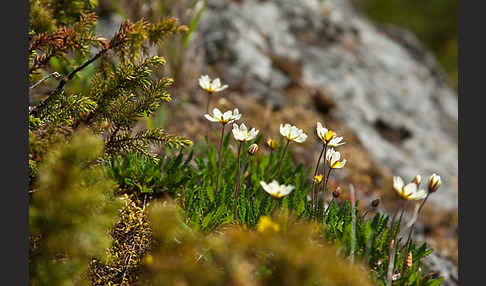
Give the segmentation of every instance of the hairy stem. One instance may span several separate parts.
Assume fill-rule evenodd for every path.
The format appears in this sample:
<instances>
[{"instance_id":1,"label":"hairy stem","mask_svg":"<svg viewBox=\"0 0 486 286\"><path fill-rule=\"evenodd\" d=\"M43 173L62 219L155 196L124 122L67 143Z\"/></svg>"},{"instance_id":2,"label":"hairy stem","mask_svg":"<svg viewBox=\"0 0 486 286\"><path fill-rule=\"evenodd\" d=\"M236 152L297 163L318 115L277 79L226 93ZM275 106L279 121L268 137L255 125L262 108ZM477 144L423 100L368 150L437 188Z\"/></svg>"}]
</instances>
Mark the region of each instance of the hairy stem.
<instances>
[{"instance_id":1,"label":"hairy stem","mask_svg":"<svg viewBox=\"0 0 486 286\"><path fill-rule=\"evenodd\" d=\"M333 168L329 168L328 174L327 174L325 182L323 185L323 189L322 190L323 194L324 194L327 188L327 185L332 169ZM323 199L322 202L322 219L324 223L325 211L325 199Z\"/></svg>"},{"instance_id":2,"label":"hairy stem","mask_svg":"<svg viewBox=\"0 0 486 286\"><path fill-rule=\"evenodd\" d=\"M242 143L240 140L239 144L237 157L238 157L237 177L237 182L234 197L235 204L234 205L234 217L236 221L237 219L237 200L239 196L240 191L241 179L240 159Z\"/></svg>"},{"instance_id":3,"label":"hairy stem","mask_svg":"<svg viewBox=\"0 0 486 286\"><path fill-rule=\"evenodd\" d=\"M424 200L421 203L417 212L417 218L412 224L410 228L409 234L406 242L407 248L407 254L409 251L411 238L414 230L414 228L416 221L417 220L419 215L430 194L431 193L428 193Z\"/></svg>"},{"instance_id":4,"label":"hairy stem","mask_svg":"<svg viewBox=\"0 0 486 286\"><path fill-rule=\"evenodd\" d=\"M404 207L402 202L399 208L395 214L394 218L395 218L397 213L401 211L397 227L397 230L391 242L391 244L388 250L388 254L389 260L387 275L387 286L391 286L392 285L393 271L395 262L396 250L396 246L399 244L395 241L397 236L400 231L400 226L404 211ZM391 230L393 231L394 220L393 222L392 220Z\"/></svg>"},{"instance_id":5,"label":"hairy stem","mask_svg":"<svg viewBox=\"0 0 486 286\"><path fill-rule=\"evenodd\" d=\"M210 99L211 93L208 92L207 95L206 113L207 114L209 114ZM209 133L211 126L211 122L208 122L207 134L206 139L206 143L210 142L209 141Z\"/></svg>"},{"instance_id":6,"label":"hairy stem","mask_svg":"<svg viewBox=\"0 0 486 286\"><path fill-rule=\"evenodd\" d=\"M268 174L271 164L273 157L273 149L270 150L269 161L265 170L264 176L266 182L267 179L268 181Z\"/></svg>"},{"instance_id":7,"label":"hairy stem","mask_svg":"<svg viewBox=\"0 0 486 286\"><path fill-rule=\"evenodd\" d=\"M284 150L280 159L279 163L279 167L277 175L277 179L280 180L280 174L283 161L285 155L287 151L288 147L290 143L290 140L287 139L287 142L284 148Z\"/></svg>"},{"instance_id":8,"label":"hairy stem","mask_svg":"<svg viewBox=\"0 0 486 286\"><path fill-rule=\"evenodd\" d=\"M327 143L324 145L326 145L325 147L323 156L324 160L323 168L322 173L323 174L325 175L326 174L325 169L326 171L326 159L328 148ZM315 216L317 217L318 201L318 196L319 192L318 189L315 191L316 203L314 207Z\"/></svg>"},{"instance_id":9,"label":"hairy stem","mask_svg":"<svg viewBox=\"0 0 486 286\"><path fill-rule=\"evenodd\" d=\"M314 211L315 207L315 186L315 176L317 175L320 162L325 149L327 149L327 144L324 144L319 156L316 166L312 181L313 181L312 187L311 200L312 211Z\"/></svg>"},{"instance_id":10,"label":"hairy stem","mask_svg":"<svg viewBox=\"0 0 486 286\"><path fill-rule=\"evenodd\" d=\"M221 168L221 164L222 158L221 160L222 152L222 147L224 135L225 124L223 122L222 127L221 138L220 138L218 154L218 169L216 183L215 193L218 193L219 181Z\"/></svg>"}]
</instances>

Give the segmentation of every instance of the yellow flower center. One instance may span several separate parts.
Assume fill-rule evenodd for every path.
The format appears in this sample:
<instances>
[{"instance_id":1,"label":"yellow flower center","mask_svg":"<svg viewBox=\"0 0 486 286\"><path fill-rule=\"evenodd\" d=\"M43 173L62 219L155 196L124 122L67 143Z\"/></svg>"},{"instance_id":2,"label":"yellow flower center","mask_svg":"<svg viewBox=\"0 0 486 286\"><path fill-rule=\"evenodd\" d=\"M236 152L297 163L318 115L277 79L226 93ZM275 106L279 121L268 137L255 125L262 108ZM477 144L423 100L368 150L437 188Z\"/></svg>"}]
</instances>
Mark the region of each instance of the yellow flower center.
<instances>
[{"instance_id":1,"label":"yellow flower center","mask_svg":"<svg viewBox=\"0 0 486 286\"><path fill-rule=\"evenodd\" d=\"M337 136L337 135L334 131L330 130L324 135L324 139L327 143L328 142L333 139L333 138Z\"/></svg>"}]
</instances>

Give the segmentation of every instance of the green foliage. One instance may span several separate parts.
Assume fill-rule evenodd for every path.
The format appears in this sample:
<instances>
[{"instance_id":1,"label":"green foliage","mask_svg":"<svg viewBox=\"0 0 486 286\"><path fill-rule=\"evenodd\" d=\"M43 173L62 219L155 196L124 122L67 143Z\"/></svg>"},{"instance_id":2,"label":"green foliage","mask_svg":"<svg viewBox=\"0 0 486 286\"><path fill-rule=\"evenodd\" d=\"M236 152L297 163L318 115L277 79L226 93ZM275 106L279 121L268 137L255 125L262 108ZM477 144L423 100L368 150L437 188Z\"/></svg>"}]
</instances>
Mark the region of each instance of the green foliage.
<instances>
[{"instance_id":1,"label":"green foliage","mask_svg":"<svg viewBox=\"0 0 486 286\"><path fill-rule=\"evenodd\" d=\"M195 232L211 233L226 225L236 223L233 212L236 180L237 159L234 151L237 147L229 132L224 139L222 155L223 160L219 192L215 193L217 166L217 149L212 145L196 145L187 157L181 153L171 156L166 155L157 163L142 155L129 154L115 159L107 164L110 175L118 181L121 188L128 192L142 193L146 192L153 196L168 194L175 198L180 208L184 223ZM297 187L289 195L280 199L275 199L265 192L260 185L261 179L268 182L275 178L278 170L278 161L283 151L283 146L275 150L268 175L265 171L270 158L262 151L251 157L246 151L250 143L244 143L242 150L242 183L241 194L238 200L238 220L244 227L254 229L262 216L271 216L277 212L294 217L303 221L313 221L308 195L311 191L310 170L299 164L295 165L289 152L285 157L281 173L280 183L291 184ZM318 230L325 240L319 243L331 243L337 246L343 256L348 257L352 254L354 259L368 266L374 281L379 284L386 284L386 277L391 238L398 230L398 222L394 223L393 233L389 225L389 217L378 213L371 219L363 218L357 207L352 208L348 200L334 200L330 205L324 218L319 215L316 220L323 226ZM410 249L413 257L413 264L410 269L404 264L408 255L406 247L401 243L397 249L395 264L395 272L402 272L397 285L410 281L408 285L428 285L441 279L423 275L428 271L420 260L432 251L424 244L418 247L412 242ZM322 213L319 205L318 214ZM353 233L353 222L356 226ZM328 199L332 196L327 192Z\"/></svg>"},{"instance_id":2,"label":"green foliage","mask_svg":"<svg viewBox=\"0 0 486 286\"><path fill-rule=\"evenodd\" d=\"M363 286L372 285L365 272L360 267L351 265L342 258L336 255L336 249L327 244L319 242L317 223L303 223L285 215L278 216L277 222L279 230L248 231L242 227L235 226L222 229L217 233L206 235L192 229L184 223L184 215L175 204L168 202L154 204L148 212L153 223L153 235L158 246L144 260L144 265L138 285L302 285L326 285L330 286L359 285Z\"/></svg>"},{"instance_id":3,"label":"green foliage","mask_svg":"<svg viewBox=\"0 0 486 286\"><path fill-rule=\"evenodd\" d=\"M139 120L150 116L160 108L161 104L171 101L171 97L167 90L174 80L166 77L156 78L154 72L161 70L165 63L163 58L156 56L149 56L148 51L151 47L163 44L164 40L173 34L186 31L175 18L167 17L156 23L151 23L143 19L135 22L124 21L111 40L99 37L93 32L98 18L92 11L97 1L80 1L30 0L30 17L46 17L31 22L29 58L29 75L32 88L31 96L35 95L40 86L46 84L50 91L47 97L29 111L30 151L32 160L28 165L33 168L41 161L45 153L54 143L66 140L82 126L88 126L94 134L103 136L105 143L103 156L107 157L126 152L141 153L156 159L148 150L151 144L162 145L172 148L179 148L192 144L190 140L170 134L164 130L158 128L134 132L133 128ZM53 70L61 75L58 82L45 80ZM31 169L30 173L35 176L35 170Z\"/></svg>"},{"instance_id":4,"label":"green foliage","mask_svg":"<svg viewBox=\"0 0 486 286\"><path fill-rule=\"evenodd\" d=\"M188 163L192 160L192 151L187 158L183 160L183 153L180 151L178 155L166 155L161 159L154 162L151 158L133 153L129 153L124 156L118 156L113 158L107 164L107 168L109 175L117 181L120 187L129 193L134 191L143 194L159 195L163 193L168 193L174 195L174 191L188 179L188 175L194 172L192 166Z\"/></svg>"},{"instance_id":5,"label":"green foliage","mask_svg":"<svg viewBox=\"0 0 486 286\"><path fill-rule=\"evenodd\" d=\"M102 153L102 141L89 134L87 130L82 130L78 135L73 137L70 143L56 146L47 154L46 158L39 167L39 176L36 182L36 188L29 206L29 228L31 236L31 245L29 258L30 266L30 277L32 285L74 285L74 281L85 271L90 257L96 256L103 257L105 250L111 243L107 233L113 222L121 203L113 195L114 182L107 178L103 168L99 165L93 165L93 161Z\"/></svg>"}]
</instances>

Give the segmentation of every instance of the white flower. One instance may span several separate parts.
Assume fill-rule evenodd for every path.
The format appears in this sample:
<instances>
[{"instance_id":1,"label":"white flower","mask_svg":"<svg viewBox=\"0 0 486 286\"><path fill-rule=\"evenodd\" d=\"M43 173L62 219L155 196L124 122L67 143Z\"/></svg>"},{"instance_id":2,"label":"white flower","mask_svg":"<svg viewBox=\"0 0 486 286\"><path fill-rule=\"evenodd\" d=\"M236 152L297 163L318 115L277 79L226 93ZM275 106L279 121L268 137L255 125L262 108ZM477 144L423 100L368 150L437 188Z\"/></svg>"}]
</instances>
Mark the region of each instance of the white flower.
<instances>
[{"instance_id":1,"label":"white flower","mask_svg":"<svg viewBox=\"0 0 486 286\"><path fill-rule=\"evenodd\" d=\"M341 158L340 152L336 151L332 148L331 148L327 151L326 156L326 160L327 160L330 167L330 168L335 169L343 168L344 167L346 163L346 159L344 159L341 161L339 161Z\"/></svg>"},{"instance_id":2,"label":"white flower","mask_svg":"<svg viewBox=\"0 0 486 286\"><path fill-rule=\"evenodd\" d=\"M241 118L241 115L236 107L233 111L229 110L223 113L217 108L213 108L213 115L206 114L204 115L206 119L212 122L220 122L224 124L231 123Z\"/></svg>"},{"instance_id":3,"label":"white flower","mask_svg":"<svg viewBox=\"0 0 486 286\"><path fill-rule=\"evenodd\" d=\"M249 131L245 124L243 122L239 127L237 124L233 123L233 128L232 130L234 138L239 141L246 142L255 139L259 132L260 131L253 128Z\"/></svg>"},{"instance_id":4,"label":"white flower","mask_svg":"<svg viewBox=\"0 0 486 286\"><path fill-rule=\"evenodd\" d=\"M421 189L419 190L416 183L412 182L406 185L405 186L404 182L401 177L397 176L393 176L393 188L401 198L408 200L419 200L423 199L427 196L427 192L425 190Z\"/></svg>"},{"instance_id":5,"label":"white flower","mask_svg":"<svg viewBox=\"0 0 486 286\"><path fill-rule=\"evenodd\" d=\"M264 190L271 195L276 198L280 198L289 194L295 187L291 185L281 185L275 180L274 180L269 184L263 181L259 181Z\"/></svg>"},{"instance_id":6,"label":"white flower","mask_svg":"<svg viewBox=\"0 0 486 286\"><path fill-rule=\"evenodd\" d=\"M316 129L318 137L325 143L332 147L337 147L345 144L345 142L341 142L343 139L343 137L337 137L337 133L322 126L321 122L317 122L317 126Z\"/></svg>"},{"instance_id":7,"label":"white flower","mask_svg":"<svg viewBox=\"0 0 486 286\"><path fill-rule=\"evenodd\" d=\"M280 134L288 139L288 140L300 143L304 142L306 140L307 136L303 131L303 130L291 125L287 123L284 125L280 124Z\"/></svg>"},{"instance_id":8,"label":"white flower","mask_svg":"<svg viewBox=\"0 0 486 286\"><path fill-rule=\"evenodd\" d=\"M208 75L204 75L199 78L199 86L204 90L205 90L210 93L219 92L227 88L228 86L229 85L225 85L221 86L221 83L219 78L214 79L212 82Z\"/></svg>"},{"instance_id":9,"label":"white flower","mask_svg":"<svg viewBox=\"0 0 486 286\"><path fill-rule=\"evenodd\" d=\"M441 183L441 177L438 175L434 173L429 178L429 182L428 186L429 192L433 193L434 192L440 187Z\"/></svg>"}]
</instances>

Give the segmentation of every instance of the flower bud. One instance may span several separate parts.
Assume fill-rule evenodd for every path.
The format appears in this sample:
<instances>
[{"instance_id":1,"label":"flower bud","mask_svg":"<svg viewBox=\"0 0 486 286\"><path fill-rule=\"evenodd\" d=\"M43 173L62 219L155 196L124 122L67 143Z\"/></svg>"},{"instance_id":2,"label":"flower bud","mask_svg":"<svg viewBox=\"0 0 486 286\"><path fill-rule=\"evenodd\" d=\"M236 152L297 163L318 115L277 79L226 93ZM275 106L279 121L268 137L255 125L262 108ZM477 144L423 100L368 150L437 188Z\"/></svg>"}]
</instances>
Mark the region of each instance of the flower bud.
<instances>
[{"instance_id":1,"label":"flower bud","mask_svg":"<svg viewBox=\"0 0 486 286\"><path fill-rule=\"evenodd\" d=\"M441 183L441 177L438 175L434 173L429 178L428 189L430 193L436 192L439 187L440 187Z\"/></svg>"},{"instance_id":2,"label":"flower bud","mask_svg":"<svg viewBox=\"0 0 486 286\"><path fill-rule=\"evenodd\" d=\"M248 149L248 153L249 155L253 155L257 152L259 148L257 144L254 143L250 145Z\"/></svg>"},{"instance_id":3,"label":"flower bud","mask_svg":"<svg viewBox=\"0 0 486 286\"><path fill-rule=\"evenodd\" d=\"M274 140L270 138L269 138L266 143L269 148L273 150L274 150L278 147L278 143Z\"/></svg>"},{"instance_id":4,"label":"flower bud","mask_svg":"<svg viewBox=\"0 0 486 286\"><path fill-rule=\"evenodd\" d=\"M378 207L380 203L380 199L376 199L371 202L371 206L374 208Z\"/></svg>"},{"instance_id":5,"label":"flower bud","mask_svg":"<svg viewBox=\"0 0 486 286\"><path fill-rule=\"evenodd\" d=\"M421 182L421 177L420 175L416 175L412 181L414 183L418 186L416 187L420 186Z\"/></svg>"},{"instance_id":6,"label":"flower bud","mask_svg":"<svg viewBox=\"0 0 486 286\"><path fill-rule=\"evenodd\" d=\"M332 192L333 197L335 198L339 198L339 197L341 193L341 190L338 186L335 191Z\"/></svg>"}]
</instances>

